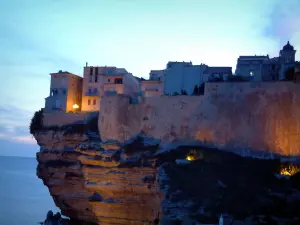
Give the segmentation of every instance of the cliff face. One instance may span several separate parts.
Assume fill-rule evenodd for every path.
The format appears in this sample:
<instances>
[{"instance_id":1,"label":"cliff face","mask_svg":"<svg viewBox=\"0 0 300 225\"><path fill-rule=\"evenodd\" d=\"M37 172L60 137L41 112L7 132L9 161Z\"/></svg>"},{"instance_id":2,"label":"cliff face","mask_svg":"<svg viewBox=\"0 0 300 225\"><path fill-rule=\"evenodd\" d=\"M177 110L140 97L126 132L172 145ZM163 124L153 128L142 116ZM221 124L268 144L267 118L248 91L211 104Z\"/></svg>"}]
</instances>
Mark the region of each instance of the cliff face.
<instances>
[{"instance_id":1,"label":"cliff face","mask_svg":"<svg viewBox=\"0 0 300 225\"><path fill-rule=\"evenodd\" d=\"M160 204L162 196L158 191L156 177L157 170L152 161L145 156L152 153L144 149L143 153L136 151L132 153L121 150L117 144L103 144L97 139L92 140L85 134L75 134L67 135L60 131L53 131L49 130L34 134L35 137L41 147L42 151L37 154L37 159L39 163L37 170L37 174L48 188L57 206L61 209L63 214L74 219L99 224L152 224L160 215Z\"/></svg>"},{"instance_id":2,"label":"cliff face","mask_svg":"<svg viewBox=\"0 0 300 225\"><path fill-rule=\"evenodd\" d=\"M196 146L174 146L169 149L160 149L161 140L152 138L144 132L122 143L115 141L101 142L98 134L86 128L85 124L70 124L63 127L36 127L33 133L42 150L37 153L38 166L37 174L48 188L56 204L61 210L64 215L71 218L70 224L82 225L99 224L109 225L132 224L136 225L149 224L159 224L163 225L176 224L217 224L220 214L227 213L234 218L234 224L244 225L249 224L300 224L300 213L298 209L300 205L300 167L295 170L296 174L290 178L278 176L282 163L278 160L265 160L242 157L232 153ZM191 150L196 153L194 161L187 163L178 163L178 159L185 159Z\"/></svg>"}]
</instances>

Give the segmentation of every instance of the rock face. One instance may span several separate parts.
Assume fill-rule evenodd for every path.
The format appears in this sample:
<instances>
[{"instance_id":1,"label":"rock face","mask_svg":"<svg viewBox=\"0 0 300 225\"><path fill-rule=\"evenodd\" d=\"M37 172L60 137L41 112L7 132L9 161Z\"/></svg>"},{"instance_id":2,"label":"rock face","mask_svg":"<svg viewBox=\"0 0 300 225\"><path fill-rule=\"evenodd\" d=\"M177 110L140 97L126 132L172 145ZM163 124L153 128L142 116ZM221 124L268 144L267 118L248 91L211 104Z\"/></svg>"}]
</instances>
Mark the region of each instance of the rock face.
<instances>
[{"instance_id":1,"label":"rock face","mask_svg":"<svg viewBox=\"0 0 300 225\"><path fill-rule=\"evenodd\" d=\"M37 153L37 159L39 163L37 170L37 174L48 188L56 204L62 211L65 216L82 221L98 224L152 224L160 215L160 204L162 196L158 191L156 179L157 170L150 158L145 155L152 155L151 148L154 149L149 145L149 152L145 147L142 153L138 151L130 151L135 144L131 143L131 147L121 151L116 143L107 143L102 147L101 143L95 139L91 140L85 135L63 135L61 132L45 131L34 136L43 149L42 152Z\"/></svg>"},{"instance_id":2,"label":"rock face","mask_svg":"<svg viewBox=\"0 0 300 225\"><path fill-rule=\"evenodd\" d=\"M108 141L101 143L99 137L86 133L66 132L62 130L45 130L34 134L41 147L41 152L37 153L38 166L37 174L48 188L56 204L61 210L62 214L71 218L68 225L88 225L93 224L116 225L135 224L133 225L152 224L168 225L173 224L217 224L221 214L230 216L235 224L300 224L300 214L298 209L300 205L300 172L290 178L278 176L282 163L278 160L266 160L242 157L232 153L196 146L183 146L167 150L159 149L159 140L148 137L144 132L122 144L115 141ZM184 164L175 162L185 159L190 152L195 152L195 160Z\"/></svg>"}]
</instances>

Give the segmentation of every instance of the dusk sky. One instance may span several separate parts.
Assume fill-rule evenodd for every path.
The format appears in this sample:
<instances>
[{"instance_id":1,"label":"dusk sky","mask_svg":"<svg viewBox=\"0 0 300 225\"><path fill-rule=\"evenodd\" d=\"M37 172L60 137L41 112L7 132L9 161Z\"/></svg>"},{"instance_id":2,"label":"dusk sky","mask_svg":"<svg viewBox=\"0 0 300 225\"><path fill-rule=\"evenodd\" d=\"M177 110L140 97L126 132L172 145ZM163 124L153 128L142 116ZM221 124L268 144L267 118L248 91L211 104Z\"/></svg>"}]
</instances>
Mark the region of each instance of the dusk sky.
<instances>
[{"instance_id":1,"label":"dusk sky","mask_svg":"<svg viewBox=\"0 0 300 225\"><path fill-rule=\"evenodd\" d=\"M62 69L82 76L83 67L86 62L95 66L115 66L125 68L136 76L147 78L151 69L164 69L168 61L191 61L195 64L205 63L210 66L232 66L234 73L237 57L241 55L262 54L273 56L277 56L280 49L289 40L296 50L300 48L300 0L252 0L246 1L234 0L80 0L2 0L0 4L0 72L2 80L0 84L0 155L34 156L38 150L38 146L28 132L29 122L34 112L44 106L44 98L48 96L50 84L50 73ZM300 60L300 54L296 52L296 60Z\"/></svg>"}]
</instances>

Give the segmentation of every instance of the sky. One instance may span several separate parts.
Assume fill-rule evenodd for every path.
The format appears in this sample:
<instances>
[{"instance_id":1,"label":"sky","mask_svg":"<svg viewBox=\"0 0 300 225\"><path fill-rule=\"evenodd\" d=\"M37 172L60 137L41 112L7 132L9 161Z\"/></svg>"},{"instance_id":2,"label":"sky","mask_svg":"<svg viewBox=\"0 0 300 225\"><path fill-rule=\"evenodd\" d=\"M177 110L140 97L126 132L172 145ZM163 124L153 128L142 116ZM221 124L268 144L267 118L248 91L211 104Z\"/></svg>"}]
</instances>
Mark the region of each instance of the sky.
<instances>
[{"instance_id":1,"label":"sky","mask_svg":"<svg viewBox=\"0 0 300 225\"><path fill-rule=\"evenodd\" d=\"M2 80L0 87L0 155L34 156L39 149L34 139L29 134L28 127L34 112L44 106L45 98L49 95L50 81L50 73L65 70L82 76L83 68L86 62L94 66L113 66L125 68L136 76L147 78L151 69L164 69L168 61L191 61L195 64L205 63L210 66L232 66L234 71L238 55L263 55L278 56L278 52L288 40L296 49L300 49L300 0L253 0L247 1L233 0L84 0L5 0L0 2L0 75ZM300 54L296 54L296 60L300 60Z\"/></svg>"}]
</instances>

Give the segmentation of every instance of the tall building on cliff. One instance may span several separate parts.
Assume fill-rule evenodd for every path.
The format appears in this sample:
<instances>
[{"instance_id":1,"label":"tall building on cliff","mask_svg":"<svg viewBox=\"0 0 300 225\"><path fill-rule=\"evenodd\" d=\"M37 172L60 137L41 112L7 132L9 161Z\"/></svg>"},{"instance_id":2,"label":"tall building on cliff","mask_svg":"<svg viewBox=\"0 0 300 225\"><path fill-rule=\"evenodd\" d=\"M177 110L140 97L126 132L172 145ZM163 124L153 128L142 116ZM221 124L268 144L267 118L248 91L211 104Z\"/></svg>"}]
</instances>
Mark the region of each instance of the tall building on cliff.
<instances>
[{"instance_id":1,"label":"tall building on cliff","mask_svg":"<svg viewBox=\"0 0 300 225\"><path fill-rule=\"evenodd\" d=\"M82 77L76 75L65 71L58 71L60 72L50 74L51 76L50 92L49 96L45 100L45 109L44 107L45 112L70 112L76 110L80 110L81 107Z\"/></svg>"},{"instance_id":2,"label":"tall building on cliff","mask_svg":"<svg viewBox=\"0 0 300 225\"><path fill-rule=\"evenodd\" d=\"M108 67L104 66L100 67L88 66L87 63L84 69L82 95L82 111L99 111L101 107L100 102L101 97L106 95L117 94L123 94L131 96L140 91L140 85L138 80L130 73L124 68Z\"/></svg>"},{"instance_id":3,"label":"tall building on cliff","mask_svg":"<svg viewBox=\"0 0 300 225\"><path fill-rule=\"evenodd\" d=\"M237 61L237 64L235 74L242 76L252 76L254 81L266 81L283 80L285 77L285 72L290 68L295 66L295 57L296 51L292 45L288 42L280 51L278 57L269 58L269 55L263 56L240 56Z\"/></svg>"}]
</instances>

